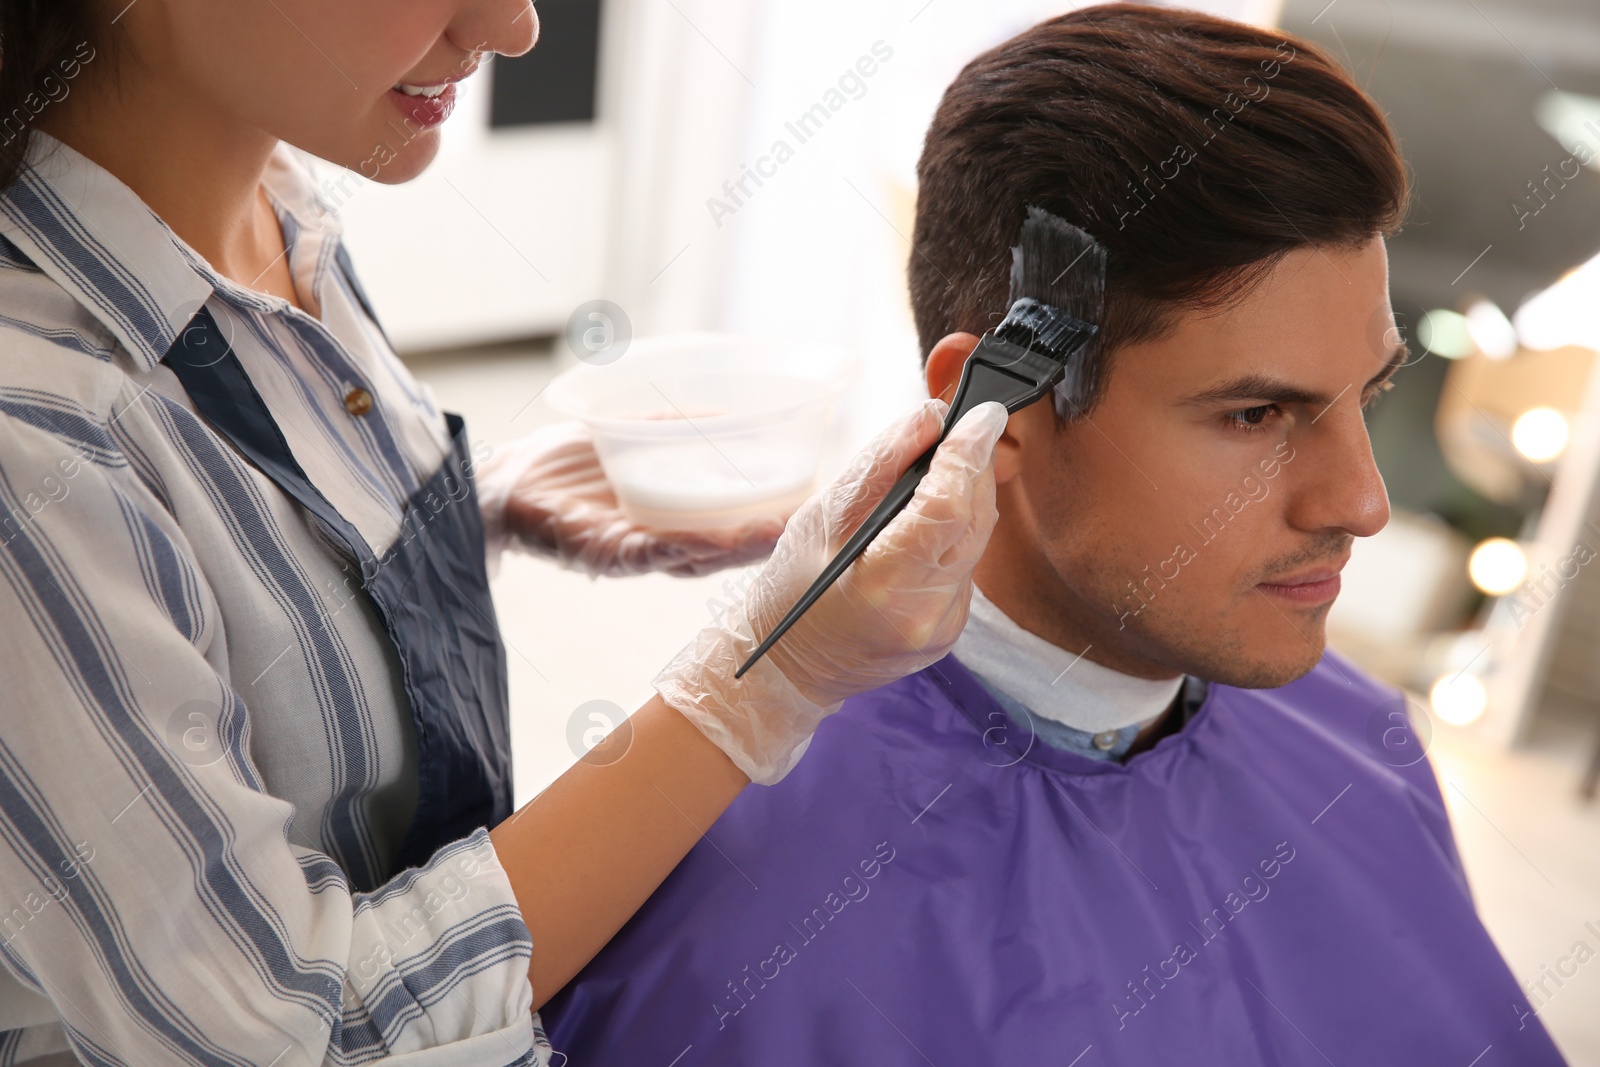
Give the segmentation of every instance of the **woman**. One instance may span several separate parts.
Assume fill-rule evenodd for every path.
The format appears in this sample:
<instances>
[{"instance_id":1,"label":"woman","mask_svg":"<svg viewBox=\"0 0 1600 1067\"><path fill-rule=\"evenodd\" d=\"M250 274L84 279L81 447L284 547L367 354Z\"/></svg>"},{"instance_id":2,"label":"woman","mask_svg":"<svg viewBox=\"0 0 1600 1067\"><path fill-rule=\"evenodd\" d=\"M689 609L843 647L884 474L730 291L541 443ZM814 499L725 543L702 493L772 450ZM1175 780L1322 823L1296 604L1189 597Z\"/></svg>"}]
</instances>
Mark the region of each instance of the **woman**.
<instances>
[{"instance_id":1,"label":"woman","mask_svg":"<svg viewBox=\"0 0 1600 1067\"><path fill-rule=\"evenodd\" d=\"M778 781L839 702L941 658L965 623L972 569L995 521L990 455L1005 412L987 404L950 434L909 509L770 653L739 681L732 673L906 465L935 438L945 405L931 400L875 438L833 487L810 498L784 526L662 540L621 520L586 441L536 439L488 458L478 487L461 419L439 411L386 345L295 147L389 183L414 177L432 158L458 82L489 52L517 55L533 46L538 20L525 0L7 0L0 15L0 672L5 694L0 717L0 1062L545 1064L550 1056L534 1012L615 932L745 784ZM622 759L578 763L524 810L511 814L503 652L486 583L486 532L600 574L653 568L698 574L772 553L743 604L695 636L654 681L659 694L636 712Z\"/></svg>"}]
</instances>

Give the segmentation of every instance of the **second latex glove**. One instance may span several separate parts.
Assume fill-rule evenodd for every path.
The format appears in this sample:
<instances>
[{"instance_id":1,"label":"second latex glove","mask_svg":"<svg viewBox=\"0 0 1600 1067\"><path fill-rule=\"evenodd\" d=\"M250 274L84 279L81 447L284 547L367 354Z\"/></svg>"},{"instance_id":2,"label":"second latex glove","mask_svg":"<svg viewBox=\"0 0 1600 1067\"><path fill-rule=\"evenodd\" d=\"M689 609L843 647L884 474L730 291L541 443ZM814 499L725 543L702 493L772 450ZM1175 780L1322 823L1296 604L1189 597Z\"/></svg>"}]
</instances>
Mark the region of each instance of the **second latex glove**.
<instances>
[{"instance_id":1,"label":"second latex glove","mask_svg":"<svg viewBox=\"0 0 1600 1067\"><path fill-rule=\"evenodd\" d=\"M745 599L698 633L653 680L658 693L728 754L753 782L769 785L781 779L800 757L818 723L850 696L879 687L938 661L951 649L965 624L971 596L971 577L997 519L992 451L1008 420L1003 405L992 401L970 410L940 446L912 501L780 640L740 679L733 675L913 461L936 439L949 406L935 397L899 419L864 448L836 483L808 499L792 516L767 563L749 586Z\"/></svg>"},{"instance_id":2,"label":"second latex glove","mask_svg":"<svg viewBox=\"0 0 1600 1067\"><path fill-rule=\"evenodd\" d=\"M589 431L580 420L551 424L521 439L501 445L475 471L491 576L496 573L499 554L509 545L553 560L563 567L596 577L633 575L657 571L680 577L699 576L766 558L783 530L783 518L765 519L722 530L664 531L639 526L625 516L603 471Z\"/></svg>"}]
</instances>

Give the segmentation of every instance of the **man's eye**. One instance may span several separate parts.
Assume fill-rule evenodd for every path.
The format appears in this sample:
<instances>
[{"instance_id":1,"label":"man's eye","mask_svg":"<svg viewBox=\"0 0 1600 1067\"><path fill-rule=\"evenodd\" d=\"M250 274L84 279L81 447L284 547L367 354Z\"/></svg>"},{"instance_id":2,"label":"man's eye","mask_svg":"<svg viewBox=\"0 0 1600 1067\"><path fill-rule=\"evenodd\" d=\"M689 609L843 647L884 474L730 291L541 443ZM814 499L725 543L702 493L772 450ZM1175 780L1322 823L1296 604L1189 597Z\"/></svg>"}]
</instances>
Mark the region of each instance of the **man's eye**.
<instances>
[{"instance_id":1,"label":"man's eye","mask_svg":"<svg viewBox=\"0 0 1600 1067\"><path fill-rule=\"evenodd\" d=\"M1265 423L1278 409L1277 404L1266 404L1228 413L1227 418L1231 425L1247 432L1253 431Z\"/></svg>"}]
</instances>

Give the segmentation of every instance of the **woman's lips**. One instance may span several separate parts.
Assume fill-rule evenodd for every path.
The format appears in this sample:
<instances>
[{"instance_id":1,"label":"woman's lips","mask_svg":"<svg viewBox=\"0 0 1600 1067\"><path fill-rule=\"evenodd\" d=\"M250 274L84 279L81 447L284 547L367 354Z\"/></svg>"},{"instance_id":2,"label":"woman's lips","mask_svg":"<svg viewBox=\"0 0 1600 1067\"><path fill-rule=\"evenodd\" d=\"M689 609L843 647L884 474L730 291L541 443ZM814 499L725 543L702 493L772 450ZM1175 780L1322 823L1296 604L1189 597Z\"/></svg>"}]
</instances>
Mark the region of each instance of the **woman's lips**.
<instances>
[{"instance_id":1,"label":"woman's lips","mask_svg":"<svg viewBox=\"0 0 1600 1067\"><path fill-rule=\"evenodd\" d=\"M1341 567L1327 568L1282 582L1260 583L1255 587L1265 594L1282 598L1298 605L1316 605L1334 599L1340 590L1340 575Z\"/></svg>"},{"instance_id":2,"label":"woman's lips","mask_svg":"<svg viewBox=\"0 0 1600 1067\"><path fill-rule=\"evenodd\" d=\"M439 125L447 119L453 110L456 100L456 84L452 80L439 95L430 97L409 95L396 88L389 90L388 95L405 117L418 126L428 128Z\"/></svg>"}]
</instances>

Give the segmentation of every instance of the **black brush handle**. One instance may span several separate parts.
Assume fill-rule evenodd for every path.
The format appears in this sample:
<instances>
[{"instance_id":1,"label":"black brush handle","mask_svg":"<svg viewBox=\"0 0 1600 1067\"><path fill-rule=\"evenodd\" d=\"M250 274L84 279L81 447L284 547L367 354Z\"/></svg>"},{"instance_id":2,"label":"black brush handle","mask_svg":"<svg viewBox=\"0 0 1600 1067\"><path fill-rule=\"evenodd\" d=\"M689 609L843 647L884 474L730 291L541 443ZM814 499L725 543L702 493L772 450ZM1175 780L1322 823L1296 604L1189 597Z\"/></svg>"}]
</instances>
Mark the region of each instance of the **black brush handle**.
<instances>
[{"instance_id":1,"label":"black brush handle","mask_svg":"<svg viewBox=\"0 0 1600 1067\"><path fill-rule=\"evenodd\" d=\"M1060 380L1063 364L1052 363L1055 370L1043 384L1032 373L1025 377L1012 369L1018 363L1000 364L989 362L983 344L966 361L958 388L937 440L916 458L813 583L733 676L738 679L765 653L842 574L914 496L917 487L930 468L936 449L969 410L989 400L1001 401L1011 413L1039 398Z\"/></svg>"}]
</instances>

